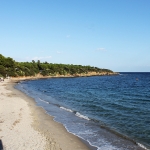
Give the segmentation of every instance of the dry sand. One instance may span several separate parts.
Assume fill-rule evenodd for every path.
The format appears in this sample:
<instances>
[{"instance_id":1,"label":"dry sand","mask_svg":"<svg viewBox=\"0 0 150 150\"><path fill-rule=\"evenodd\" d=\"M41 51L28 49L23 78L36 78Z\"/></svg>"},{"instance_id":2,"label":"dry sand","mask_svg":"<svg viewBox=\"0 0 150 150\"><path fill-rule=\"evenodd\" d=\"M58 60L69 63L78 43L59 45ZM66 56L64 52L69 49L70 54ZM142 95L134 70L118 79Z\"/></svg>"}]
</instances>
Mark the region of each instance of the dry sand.
<instances>
[{"instance_id":1,"label":"dry sand","mask_svg":"<svg viewBox=\"0 0 150 150\"><path fill-rule=\"evenodd\" d=\"M95 150L95 148L91 147L87 144L86 144L77 137L67 132L65 128L60 124L54 121L52 117L46 114L44 110L36 105L33 99L28 97L23 93L13 88L14 84L12 81L6 80L4 82L0 82L0 139L2 140L3 146L5 150L92 150L90 149Z\"/></svg>"}]
</instances>

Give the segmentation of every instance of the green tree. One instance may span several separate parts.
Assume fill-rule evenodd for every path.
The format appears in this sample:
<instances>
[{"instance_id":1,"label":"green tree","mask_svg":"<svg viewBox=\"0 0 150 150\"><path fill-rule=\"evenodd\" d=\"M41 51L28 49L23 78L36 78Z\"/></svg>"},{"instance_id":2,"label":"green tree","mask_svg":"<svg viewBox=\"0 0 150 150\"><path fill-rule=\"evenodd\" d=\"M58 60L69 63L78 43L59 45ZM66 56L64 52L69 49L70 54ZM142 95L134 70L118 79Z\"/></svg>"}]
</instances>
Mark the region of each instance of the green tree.
<instances>
[{"instance_id":1,"label":"green tree","mask_svg":"<svg viewBox=\"0 0 150 150\"><path fill-rule=\"evenodd\" d=\"M0 76L1 74L4 78L6 75L6 71L4 66L2 65L0 65Z\"/></svg>"}]
</instances>

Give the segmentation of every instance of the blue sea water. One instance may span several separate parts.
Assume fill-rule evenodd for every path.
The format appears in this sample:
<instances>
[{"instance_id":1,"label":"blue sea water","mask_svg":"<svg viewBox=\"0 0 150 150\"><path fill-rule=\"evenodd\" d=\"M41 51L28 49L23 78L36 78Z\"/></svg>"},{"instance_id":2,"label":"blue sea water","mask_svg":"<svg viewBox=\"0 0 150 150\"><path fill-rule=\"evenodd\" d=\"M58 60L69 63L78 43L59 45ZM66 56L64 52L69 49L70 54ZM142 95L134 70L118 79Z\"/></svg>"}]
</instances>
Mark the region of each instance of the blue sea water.
<instances>
[{"instance_id":1,"label":"blue sea water","mask_svg":"<svg viewBox=\"0 0 150 150\"><path fill-rule=\"evenodd\" d=\"M68 132L70 132L87 141L92 145L97 147L100 150L135 150L150 149L150 73L120 73L120 75L114 76L96 76L88 77L66 78L54 78L34 80L24 81L16 85L16 88L24 92L28 95L34 98L38 105L44 108L49 115L54 116L54 120L63 124L66 128Z\"/></svg>"}]
</instances>

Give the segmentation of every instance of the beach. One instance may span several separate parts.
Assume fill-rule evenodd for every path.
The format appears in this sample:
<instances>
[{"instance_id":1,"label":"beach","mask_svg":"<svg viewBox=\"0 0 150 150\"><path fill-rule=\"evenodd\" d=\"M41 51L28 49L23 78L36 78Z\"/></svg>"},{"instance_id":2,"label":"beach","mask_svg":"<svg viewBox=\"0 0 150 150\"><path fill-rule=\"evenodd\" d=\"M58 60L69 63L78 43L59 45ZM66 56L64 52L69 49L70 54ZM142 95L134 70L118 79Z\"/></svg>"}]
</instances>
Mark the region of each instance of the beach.
<instances>
[{"instance_id":1,"label":"beach","mask_svg":"<svg viewBox=\"0 0 150 150\"><path fill-rule=\"evenodd\" d=\"M6 150L15 150L19 149L24 150L76 150L94 150L97 148L91 147L85 142L81 140L81 139L66 131L65 127L59 123L53 121L53 117L52 117L45 112L43 108L37 106L34 100L23 93L14 88L15 83L17 82L14 80L7 79L3 82L0 82L0 138L1 142L2 140L3 148Z\"/></svg>"}]
</instances>

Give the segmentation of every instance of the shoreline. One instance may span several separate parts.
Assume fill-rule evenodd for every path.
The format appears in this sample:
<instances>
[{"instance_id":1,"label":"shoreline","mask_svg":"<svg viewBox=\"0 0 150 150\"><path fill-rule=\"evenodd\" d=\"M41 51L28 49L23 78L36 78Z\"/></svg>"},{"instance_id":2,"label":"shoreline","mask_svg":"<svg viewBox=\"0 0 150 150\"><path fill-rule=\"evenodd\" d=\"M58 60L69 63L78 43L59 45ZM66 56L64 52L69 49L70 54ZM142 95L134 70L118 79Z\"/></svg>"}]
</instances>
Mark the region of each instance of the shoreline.
<instances>
[{"instance_id":1,"label":"shoreline","mask_svg":"<svg viewBox=\"0 0 150 150\"><path fill-rule=\"evenodd\" d=\"M110 132L110 133L115 135L118 137L122 137L120 138L126 141L127 141L128 144L131 144L129 143L133 144L135 149L140 150L146 149L147 148L143 145L139 143L138 143L135 141L125 136L121 135L117 132L115 132L115 134L114 133L114 131L106 128L106 130ZM86 141L79 136L78 136L75 134L71 132L67 131L67 132L72 134L80 139L80 142L81 140L83 144L84 142L88 147L90 150L97 150L98 149L95 145L95 147L90 145L90 143ZM20 82L18 80L17 79L16 83ZM67 129L65 126L64 128L67 130ZM28 80L33 80L31 79L27 79ZM55 122L60 123L58 122L54 120ZM51 117L51 114L47 114L50 115ZM64 124L59 123L62 125ZM23 79L23 80L27 80L25 79ZM53 115L52 118L54 118ZM21 79L20 81L22 81Z\"/></svg>"},{"instance_id":2,"label":"shoreline","mask_svg":"<svg viewBox=\"0 0 150 150\"><path fill-rule=\"evenodd\" d=\"M12 116L8 115L3 116L0 118L2 126L0 126L0 138L3 142L4 148L9 149L13 148L9 142L13 139L13 145L17 150L17 146L19 146L24 145L24 147L19 147L22 149L31 149L37 148L33 145L39 146L38 149L45 150L51 149L52 150L54 149L59 150L77 150L75 149L82 150L97 150L97 148L92 146L86 141L68 132L67 131L63 125L59 123L54 121L52 116L48 115L43 108L37 106L35 100L24 93L14 88L15 84L20 81L25 79L9 79L5 79L4 83L0 83L1 93L3 96L0 100L5 106L5 102L4 99L8 100L9 105L13 104L12 103L9 99L14 99L13 100L18 99L18 101L21 101L18 109L22 110L21 109L22 102L26 103L24 107L28 109L27 110L28 117L26 116L23 117L23 113L19 121L16 121L16 125L14 122L15 127L14 128L22 124L23 120L28 122L28 126L32 127L27 129L30 131L27 131L26 126L20 127L17 131L22 133L27 137L28 132L31 132L33 137L31 143L25 144L25 140L20 141L21 144L19 145L17 139L21 137L19 133L17 137L16 131L12 129L11 130L7 127L8 125L6 122L6 117L9 121ZM13 107L8 110L11 111L12 108L16 115L20 115L15 112L16 107L18 107L14 105L14 109ZM9 134L15 135L15 139L14 137L10 136L9 138L5 137ZM1 112L3 110L1 109L0 108L0 113L5 115L5 111ZM37 142L33 140L36 137ZM11 94L7 96L8 92L9 93ZM5 130L5 133L3 133L3 130ZM11 123L13 124L13 120ZM30 117L30 119L27 118ZM41 146L42 148L39 147Z\"/></svg>"},{"instance_id":3,"label":"shoreline","mask_svg":"<svg viewBox=\"0 0 150 150\"><path fill-rule=\"evenodd\" d=\"M15 77L11 77L12 80L17 80L18 82L22 80L31 80L40 79L55 78L72 78L85 77L100 76L115 76L120 74L116 72L112 73L108 73L107 72L105 73L106 72L102 73L91 72L93 73L84 74L70 75L61 75L49 76L45 76L38 74L34 76L23 76Z\"/></svg>"}]
</instances>

